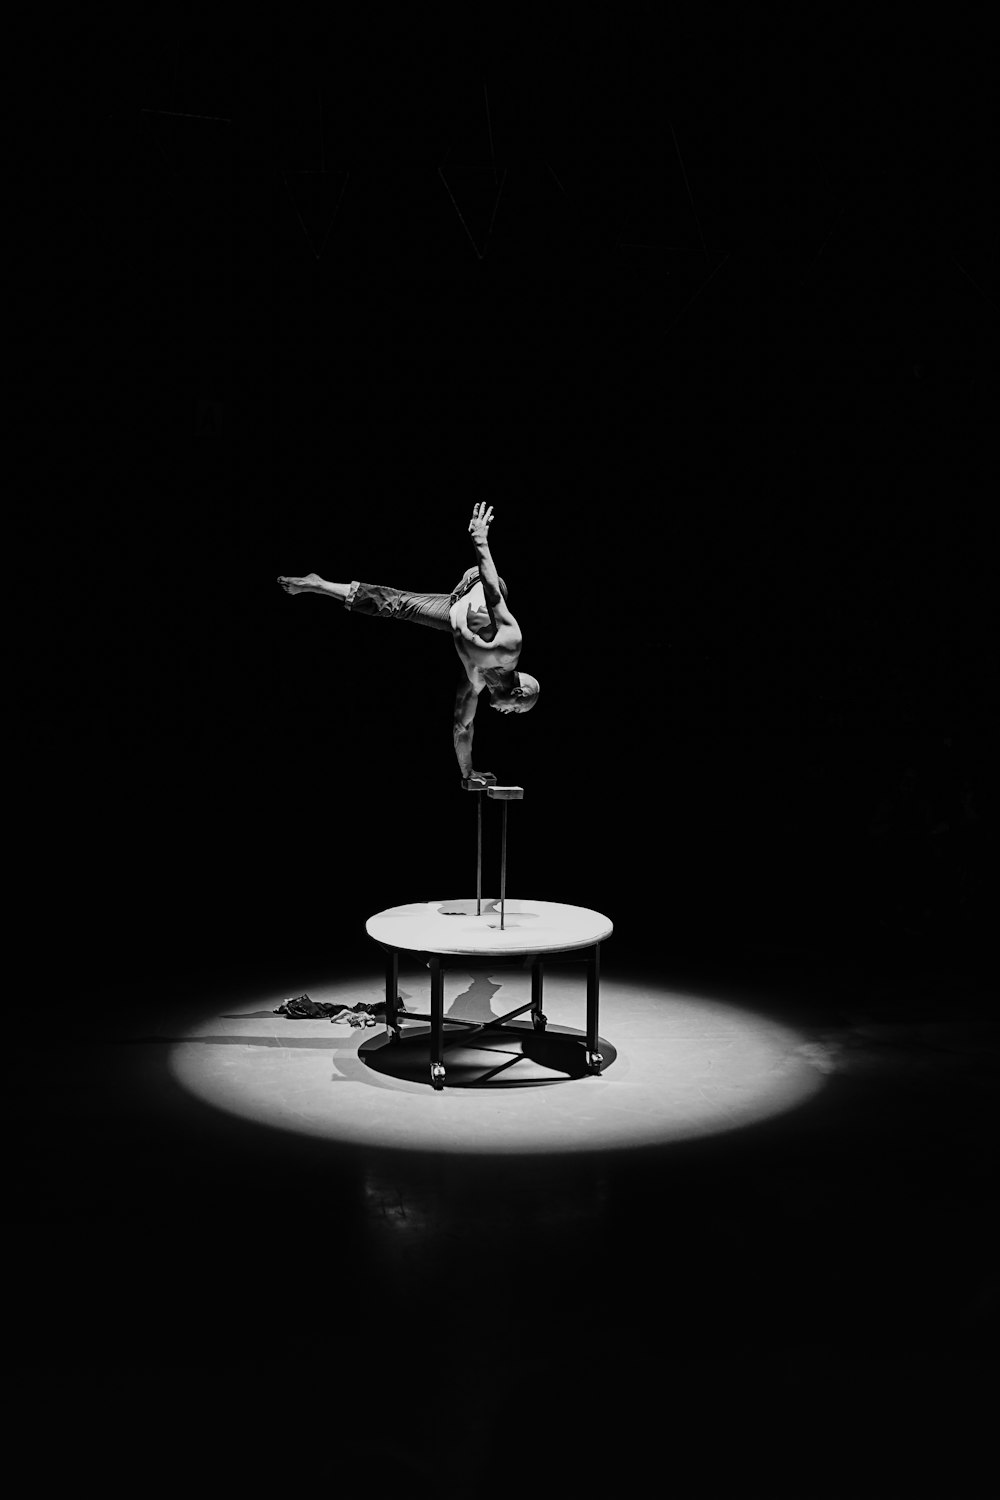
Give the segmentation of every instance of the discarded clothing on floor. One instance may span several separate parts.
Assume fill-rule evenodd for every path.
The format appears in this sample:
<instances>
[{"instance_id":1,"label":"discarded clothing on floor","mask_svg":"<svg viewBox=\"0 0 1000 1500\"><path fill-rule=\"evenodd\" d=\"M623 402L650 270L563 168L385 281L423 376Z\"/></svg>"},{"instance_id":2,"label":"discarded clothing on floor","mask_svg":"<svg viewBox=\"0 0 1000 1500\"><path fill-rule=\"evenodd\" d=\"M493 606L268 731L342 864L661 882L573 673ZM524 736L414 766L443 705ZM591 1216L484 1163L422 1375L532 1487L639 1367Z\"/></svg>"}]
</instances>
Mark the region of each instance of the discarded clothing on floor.
<instances>
[{"instance_id":1,"label":"discarded clothing on floor","mask_svg":"<svg viewBox=\"0 0 1000 1500\"><path fill-rule=\"evenodd\" d=\"M315 1002L306 993L298 996L287 998L272 1012L292 1018L328 1019L334 1024L349 1024L354 1027L370 1027L376 1025L376 1019L385 1017L385 1002L381 1001L371 1005L360 1003L350 1007L323 1002Z\"/></svg>"},{"instance_id":2,"label":"discarded clothing on floor","mask_svg":"<svg viewBox=\"0 0 1000 1500\"><path fill-rule=\"evenodd\" d=\"M373 1027L376 1023L376 1019L369 1008L362 1006L347 1008L343 1008L336 1014L330 1017L332 1024L341 1024L346 1023L354 1027Z\"/></svg>"}]
</instances>

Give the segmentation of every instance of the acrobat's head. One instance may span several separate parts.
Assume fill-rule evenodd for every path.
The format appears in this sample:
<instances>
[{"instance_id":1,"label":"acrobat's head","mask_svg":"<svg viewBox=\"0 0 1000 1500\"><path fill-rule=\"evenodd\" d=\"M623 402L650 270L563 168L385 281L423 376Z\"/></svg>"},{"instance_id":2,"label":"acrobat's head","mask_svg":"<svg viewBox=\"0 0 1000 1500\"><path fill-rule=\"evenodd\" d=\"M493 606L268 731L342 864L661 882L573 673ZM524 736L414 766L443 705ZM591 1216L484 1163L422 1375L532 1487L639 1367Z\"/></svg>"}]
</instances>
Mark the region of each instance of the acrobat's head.
<instances>
[{"instance_id":1,"label":"acrobat's head","mask_svg":"<svg viewBox=\"0 0 1000 1500\"><path fill-rule=\"evenodd\" d=\"M512 678L512 686L506 691L496 691L491 694L491 707L504 714L519 713L527 713L536 704L540 688L537 679L527 673L516 671L511 674Z\"/></svg>"}]
</instances>

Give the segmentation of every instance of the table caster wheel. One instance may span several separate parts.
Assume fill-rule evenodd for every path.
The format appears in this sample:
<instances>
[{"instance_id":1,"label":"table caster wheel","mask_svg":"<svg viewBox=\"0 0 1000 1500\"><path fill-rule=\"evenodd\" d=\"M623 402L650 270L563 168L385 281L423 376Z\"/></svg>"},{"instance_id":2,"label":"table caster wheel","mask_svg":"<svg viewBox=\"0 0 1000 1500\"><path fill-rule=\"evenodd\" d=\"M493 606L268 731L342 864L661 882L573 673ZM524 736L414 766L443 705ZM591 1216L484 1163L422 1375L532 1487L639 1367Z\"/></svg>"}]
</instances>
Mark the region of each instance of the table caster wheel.
<instances>
[{"instance_id":1,"label":"table caster wheel","mask_svg":"<svg viewBox=\"0 0 1000 1500\"><path fill-rule=\"evenodd\" d=\"M431 1078L432 1084L435 1089L439 1089L443 1087L445 1078L445 1069L443 1064L439 1063L431 1063Z\"/></svg>"},{"instance_id":2,"label":"table caster wheel","mask_svg":"<svg viewBox=\"0 0 1000 1500\"><path fill-rule=\"evenodd\" d=\"M547 1018L542 1012L537 1012L532 1015L532 1024L536 1032L544 1032L547 1024Z\"/></svg>"},{"instance_id":3,"label":"table caster wheel","mask_svg":"<svg viewBox=\"0 0 1000 1500\"><path fill-rule=\"evenodd\" d=\"M604 1060L603 1055L598 1052L587 1052L586 1055L587 1066L592 1073L599 1074L603 1065Z\"/></svg>"}]
</instances>

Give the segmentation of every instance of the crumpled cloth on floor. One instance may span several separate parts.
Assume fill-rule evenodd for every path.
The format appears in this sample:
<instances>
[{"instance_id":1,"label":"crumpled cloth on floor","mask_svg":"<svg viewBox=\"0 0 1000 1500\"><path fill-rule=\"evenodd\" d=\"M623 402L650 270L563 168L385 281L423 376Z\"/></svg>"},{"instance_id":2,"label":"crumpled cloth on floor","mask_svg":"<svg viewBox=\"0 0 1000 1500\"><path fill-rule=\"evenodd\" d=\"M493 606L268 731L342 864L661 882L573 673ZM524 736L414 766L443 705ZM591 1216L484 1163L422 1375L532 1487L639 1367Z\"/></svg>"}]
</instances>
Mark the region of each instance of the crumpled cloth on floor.
<instances>
[{"instance_id":1,"label":"crumpled cloth on floor","mask_svg":"<svg viewBox=\"0 0 1000 1500\"><path fill-rule=\"evenodd\" d=\"M375 1026L377 1018L385 1018L385 1001L369 1005L360 1003L352 1007L346 1007L324 1002L315 1002L306 994L285 999L273 1012L291 1018L327 1018L334 1024L348 1024L354 1027L362 1028ZM403 1010L401 1003L397 1002L398 1009Z\"/></svg>"}]
</instances>

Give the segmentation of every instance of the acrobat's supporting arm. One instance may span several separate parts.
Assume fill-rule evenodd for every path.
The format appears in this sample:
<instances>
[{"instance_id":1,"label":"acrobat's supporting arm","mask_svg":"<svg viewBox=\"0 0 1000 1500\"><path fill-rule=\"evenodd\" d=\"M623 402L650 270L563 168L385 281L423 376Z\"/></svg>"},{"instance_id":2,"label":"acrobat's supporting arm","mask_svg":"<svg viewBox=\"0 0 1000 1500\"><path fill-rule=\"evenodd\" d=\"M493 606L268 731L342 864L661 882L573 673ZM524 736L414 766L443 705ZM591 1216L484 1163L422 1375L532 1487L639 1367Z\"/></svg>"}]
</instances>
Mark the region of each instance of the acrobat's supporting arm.
<instances>
[{"instance_id":1,"label":"acrobat's supporting arm","mask_svg":"<svg viewBox=\"0 0 1000 1500\"><path fill-rule=\"evenodd\" d=\"M479 691L464 677L457 690L454 708L453 729L453 741L456 755L463 779L473 775L472 762L472 746L474 730L474 721L478 705Z\"/></svg>"}]
</instances>

